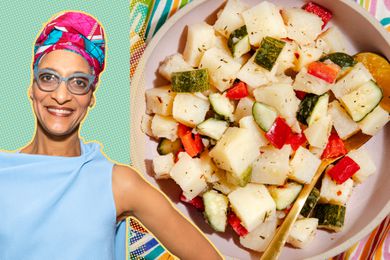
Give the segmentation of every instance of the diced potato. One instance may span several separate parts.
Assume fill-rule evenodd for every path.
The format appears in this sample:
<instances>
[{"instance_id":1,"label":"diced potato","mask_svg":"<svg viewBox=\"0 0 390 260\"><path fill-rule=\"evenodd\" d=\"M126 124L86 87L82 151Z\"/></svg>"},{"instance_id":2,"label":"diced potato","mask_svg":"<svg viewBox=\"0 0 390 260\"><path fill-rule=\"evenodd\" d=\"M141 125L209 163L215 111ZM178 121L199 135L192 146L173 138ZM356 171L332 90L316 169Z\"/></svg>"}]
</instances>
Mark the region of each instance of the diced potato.
<instances>
[{"instance_id":1,"label":"diced potato","mask_svg":"<svg viewBox=\"0 0 390 260\"><path fill-rule=\"evenodd\" d=\"M222 92L227 89L231 87L237 74L241 67L241 65L235 61L232 57L226 54L221 50L217 48L211 48L205 52L200 62L199 68L207 68L209 72L210 80L211 84L215 86L218 90Z\"/></svg>"},{"instance_id":2,"label":"diced potato","mask_svg":"<svg viewBox=\"0 0 390 260\"><path fill-rule=\"evenodd\" d=\"M173 72L177 72L188 71L194 69L188 63L184 61L183 56L180 54L174 54L165 58L165 59L159 68L159 73L166 79L170 81L171 81L171 75Z\"/></svg>"},{"instance_id":3,"label":"diced potato","mask_svg":"<svg viewBox=\"0 0 390 260\"><path fill-rule=\"evenodd\" d=\"M332 123L333 125L336 130L337 133L341 139L345 140L354 134L359 131L359 127L357 123L351 119L351 118L337 100L335 100L329 104L329 108L328 110L330 117L331 115Z\"/></svg>"},{"instance_id":4,"label":"diced potato","mask_svg":"<svg viewBox=\"0 0 390 260\"><path fill-rule=\"evenodd\" d=\"M250 130L252 133L253 137L260 141L260 146L264 146L268 144L270 142L266 139L264 131L262 130L261 129L254 120L253 116L250 115L250 116L243 117L239 122L239 124L240 128L244 128Z\"/></svg>"},{"instance_id":5,"label":"diced potato","mask_svg":"<svg viewBox=\"0 0 390 260\"><path fill-rule=\"evenodd\" d=\"M145 114L143 116L142 114L141 124L141 128L142 132L151 137L154 137L153 134L151 127L152 123L153 116L152 116Z\"/></svg>"},{"instance_id":6,"label":"diced potato","mask_svg":"<svg viewBox=\"0 0 390 260\"><path fill-rule=\"evenodd\" d=\"M271 146L262 147L260 151L260 155L254 162L252 167L252 171L251 182L256 183L276 185L283 185L285 182L290 169L289 164L289 157L292 151L291 146L289 145L284 145L280 150Z\"/></svg>"},{"instance_id":7,"label":"diced potato","mask_svg":"<svg viewBox=\"0 0 390 260\"><path fill-rule=\"evenodd\" d=\"M342 32L336 27L331 27L320 35L321 36L317 37L327 43L326 44L328 48L330 53L337 52L341 52L348 53L347 42L346 38Z\"/></svg>"},{"instance_id":8,"label":"diced potato","mask_svg":"<svg viewBox=\"0 0 390 260\"><path fill-rule=\"evenodd\" d=\"M205 51L211 48L215 45L215 37L216 39L215 33L213 27L204 22L193 24L188 26L188 29L186 45L183 54L184 60L190 65L194 67L198 67L201 59Z\"/></svg>"},{"instance_id":9,"label":"diced potato","mask_svg":"<svg viewBox=\"0 0 390 260\"><path fill-rule=\"evenodd\" d=\"M276 206L274 201L270 195L267 189L264 185L260 184L255 184L249 183L244 187L238 188L234 191L229 194L228 197L231 206L233 210L240 219L244 227L250 232L254 230L260 224L265 222L269 218L276 214L275 212Z\"/></svg>"},{"instance_id":10,"label":"diced potato","mask_svg":"<svg viewBox=\"0 0 390 260\"><path fill-rule=\"evenodd\" d=\"M291 179L296 181L300 183L310 183L317 170L321 163L321 160L314 155L307 149L301 146L297 150L293 158L290 163L291 171L288 177Z\"/></svg>"},{"instance_id":11,"label":"diced potato","mask_svg":"<svg viewBox=\"0 0 390 260\"><path fill-rule=\"evenodd\" d=\"M335 204L345 206L352 192L353 188L353 179L349 179L342 184L338 184L330 178L328 174L324 174L324 176L322 180L322 183L320 193L320 198L319 202L324 203Z\"/></svg>"},{"instance_id":12,"label":"diced potato","mask_svg":"<svg viewBox=\"0 0 390 260\"><path fill-rule=\"evenodd\" d=\"M295 65L295 69L296 71L300 71L303 67L305 67L312 62L315 61L319 60L320 58L323 54L323 50L315 46L311 45L307 45L303 46L298 46L297 51L298 56L299 56L297 60L295 60L296 64Z\"/></svg>"},{"instance_id":13,"label":"diced potato","mask_svg":"<svg viewBox=\"0 0 390 260\"><path fill-rule=\"evenodd\" d=\"M160 155L156 157L153 158L153 167L155 174L155 178L158 179L165 179L170 178L170 172L172 168L174 165L174 154L170 153L165 155Z\"/></svg>"},{"instance_id":14,"label":"diced potato","mask_svg":"<svg viewBox=\"0 0 390 260\"><path fill-rule=\"evenodd\" d=\"M192 158L186 153L179 153L179 159L176 163L172 168L170 172L171 177L181 188L186 199L191 200L202 192L207 186L206 182L203 175L203 171L200 162L199 158Z\"/></svg>"},{"instance_id":15,"label":"diced potato","mask_svg":"<svg viewBox=\"0 0 390 260\"><path fill-rule=\"evenodd\" d=\"M249 60L250 56L249 54L245 54L239 57L235 58L233 56L227 44L227 39L222 36L216 36L216 38L215 47L219 49L224 52L224 53L230 57L234 58L234 61L238 63L242 66Z\"/></svg>"},{"instance_id":16,"label":"diced potato","mask_svg":"<svg viewBox=\"0 0 390 260\"><path fill-rule=\"evenodd\" d=\"M313 146L309 146L309 151L318 158L321 158L321 156L323 152L325 149L326 148L321 148Z\"/></svg>"},{"instance_id":17,"label":"diced potato","mask_svg":"<svg viewBox=\"0 0 390 260\"><path fill-rule=\"evenodd\" d=\"M267 36L272 37L281 38L286 37L286 28L284 24L283 19L281 15L278 7L271 3L266 1L263 1L257 5L243 12L242 15L246 25L249 37L250 44L258 47L260 44L263 38Z\"/></svg>"},{"instance_id":18,"label":"diced potato","mask_svg":"<svg viewBox=\"0 0 390 260\"><path fill-rule=\"evenodd\" d=\"M295 42L291 42L287 41L285 45L279 55L276 61L277 66L277 70L276 74L279 75L284 75L284 71L289 68L294 68L296 60L295 53L297 49L297 45Z\"/></svg>"},{"instance_id":19,"label":"diced potato","mask_svg":"<svg viewBox=\"0 0 390 260\"><path fill-rule=\"evenodd\" d=\"M325 117L322 117L312 123L309 127L304 130L304 133L310 145L320 148L325 148L328 142L328 140L332 127L331 117L329 115Z\"/></svg>"},{"instance_id":20,"label":"diced potato","mask_svg":"<svg viewBox=\"0 0 390 260\"><path fill-rule=\"evenodd\" d=\"M235 185L233 185L227 181L225 173L221 173L222 170L216 174L219 176L219 180L218 181L213 183L213 189L217 190L221 192L226 195L227 195L236 189L238 187Z\"/></svg>"},{"instance_id":21,"label":"diced potato","mask_svg":"<svg viewBox=\"0 0 390 260\"><path fill-rule=\"evenodd\" d=\"M358 148L360 149L350 151L347 155L348 156L357 163L360 167L360 168L352 177L353 180L358 183L362 183L363 182L377 170L376 166L371 157L367 151L364 147Z\"/></svg>"},{"instance_id":22,"label":"diced potato","mask_svg":"<svg viewBox=\"0 0 390 260\"><path fill-rule=\"evenodd\" d=\"M146 90L145 92L146 98L146 113L149 114L154 114L152 113L158 114L164 116L168 116L172 115L172 107L175 94L171 89L171 86L164 86L162 87L158 87Z\"/></svg>"},{"instance_id":23,"label":"diced potato","mask_svg":"<svg viewBox=\"0 0 390 260\"><path fill-rule=\"evenodd\" d=\"M247 84L249 92L252 92L254 88L256 88L267 84L275 79L275 74L277 70L277 66L275 65L271 71L269 71L255 63L254 61L255 55L253 55L247 62L244 66L242 66L237 75L237 78Z\"/></svg>"},{"instance_id":24,"label":"diced potato","mask_svg":"<svg viewBox=\"0 0 390 260\"><path fill-rule=\"evenodd\" d=\"M285 119L286 123L289 125L292 131L292 132L300 134L302 131L302 130L300 126L299 121L295 118L297 117L288 117L286 118Z\"/></svg>"},{"instance_id":25,"label":"diced potato","mask_svg":"<svg viewBox=\"0 0 390 260\"><path fill-rule=\"evenodd\" d=\"M314 43L314 41L322 31L322 27L323 23L322 19L318 16L312 13L306 11L300 8L287 8L282 11L282 15L287 25L287 36L291 39L295 40L298 44L302 45L306 45Z\"/></svg>"},{"instance_id":26,"label":"diced potato","mask_svg":"<svg viewBox=\"0 0 390 260\"><path fill-rule=\"evenodd\" d=\"M269 219L265 222L256 227L255 229L246 235L242 237L240 237L240 241L241 245L245 247L253 250L259 252L263 252L266 248L272 239L276 231L276 223L277 225L276 217L274 216Z\"/></svg>"},{"instance_id":27,"label":"diced potato","mask_svg":"<svg viewBox=\"0 0 390 260\"><path fill-rule=\"evenodd\" d=\"M287 242L291 244L293 246L298 248L302 248L306 246L309 242L313 240L315 236L317 227L318 225L318 219L314 218L305 218L301 219L298 219L294 224L291 230L287 239Z\"/></svg>"},{"instance_id":28,"label":"diced potato","mask_svg":"<svg viewBox=\"0 0 390 260\"><path fill-rule=\"evenodd\" d=\"M248 96L249 97L241 98L239 101L236 107L235 111L233 115L235 122L239 122L243 117L250 116L252 115L252 108L253 104L255 101L253 98Z\"/></svg>"},{"instance_id":29,"label":"diced potato","mask_svg":"<svg viewBox=\"0 0 390 260\"><path fill-rule=\"evenodd\" d=\"M303 92L312 93L317 95L321 95L325 93L330 89L331 85L325 81L319 78L308 73L306 68L302 68L296 76L293 86L294 90L305 91Z\"/></svg>"},{"instance_id":30,"label":"diced potato","mask_svg":"<svg viewBox=\"0 0 390 260\"><path fill-rule=\"evenodd\" d=\"M215 147L211 150L209 154L213 159L216 165L220 168L227 171L232 172L239 176L245 172L259 154L259 149L260 143L258 140L254 139L250 130L241 128L233 127L229 127L226 131L222 137L217 143Z\"/></svg>"},{"instance_id":31,"label":"diced potato","mask_svg":"<svg viewBox=\"0 0 390 260\"><path fill-rule=\"evenodd\" d=\"M338 80L335 84L331 86L331 89L335 96L338 99L347 94L355 90L361 85L373 79L372 75L362 63L357 63L345 76Z\"/></svg>"},{"instance_id":32,"label":"diced potato","mask_svg":"<svg viewBox=\"0 0 390 260\"><path fill-rule=\"evenodd\" d=\"M219 170L215 165L212 160L212 159L209 155L209 153L206 149L200 156L200 163L203 170L203 174L205 177L207 182L209 183L213 183L218 181L219 179L219 177L217 173Z\"/></svg>"},{"instance_id":33,"label":"diced potato","mask_svg":"<svg viewBox=\"0 0 390 260\"><path fill-rule=\"evenodd\" d=\"M282 117L286 118L291 117L295 117L299 107L300 100L296 96L294 91L291 85L286 84L274 83L273 85L258 88L254 90L253 94L257 102L261 102L265 104L275 108L279 112Z\"/></svg>"},{"instance_id":34,"label":"diced potato","mask_svg":"<svg viewBox=\"0 0 390 260\"><path fill-rule=\"evenodd\" d=\"M241 15L241 13L247 9L248 9L248 5L247 5L239 0L228 0L223 10L220 14L217 20L214 25L214 29L219 33L225 37L228 38L229 36L234 30L239 28L244 25L244 21Z\"/></svg>"},{"instance_id":35,"label":"diced potato","mask_svg":"<svg viewBox=\"0 0 390 260\"><path fill-rule=\"evenodd\" d=\"M386 125L389 120L389 113L378 105L375 109L366 116L362 121L358 122L358 124L362 130L363 133L370 135L374 135L381 129Z\"/></svg>"},{"instance_id":36,"label":"diced potato","mask_svg":"<svg viewBox=\"0 0 390 260\"><path fill-rule=\"evenodd\" d=\"M210 104L206 97L201 97L197 95L189 93L178 93L175 97L173 104L172 114L174 119L183 124L191 127L195 127L198 124L204 121L207 111L209 110Z\"/></svg>"},{"instance_id":37,"label":"diced potato","mask_svg":"<svg viewBox=\"0 0 390 260\"><path fill-rule=\"evenodd\" d=\"M151 124L151 128L153 135L154 136L160 138L166 138L172 141L176 140L178 136L177 135L178 123L171 117L159 116L161 115L156 114L153 118Z\"/></svg>"}]
</instances>

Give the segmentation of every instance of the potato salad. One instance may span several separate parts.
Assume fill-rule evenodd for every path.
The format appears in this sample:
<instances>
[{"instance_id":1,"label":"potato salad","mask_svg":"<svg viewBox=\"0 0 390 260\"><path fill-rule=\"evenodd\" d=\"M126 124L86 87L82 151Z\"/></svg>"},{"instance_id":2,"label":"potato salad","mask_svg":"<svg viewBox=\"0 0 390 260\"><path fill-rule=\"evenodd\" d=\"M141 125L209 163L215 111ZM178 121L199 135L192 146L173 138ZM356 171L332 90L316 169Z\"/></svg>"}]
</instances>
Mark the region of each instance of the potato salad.
<instances>
[{"instance_id":1,"label":"potato salad","mask_svg":"<svg viewBox=\"0 0 390 260\"><path fill-rule=\"evenodd\" d=\"M389 115L379 104L383 95L373 76L363 63L348 51L346 38L338 28L331 25L332 12L313 2L295 8L286 8L263 0L251 7L241 0L228 0L218 14L214 25L203 22L188 25L186 43L183 53L173 53L162 62L157 72L166 79L166 85L160 85L146 91L146 112L142 119L142 131L158 143L157 150L159 155L153 159L153 167L156 179L172 179L182 190L181 201L199 210L208 224L217 232L236 232L243 247L260 252L264 251L276 230L283 220L305 183L310 183L322 160L330 158L340 158L327 168L325 173L308 198L288 238L288 243L295 247L302 248L314 238L317 228L338 232L342 230L346 216L346 205L355 185L363 182L376 171L376 166L364 147L348 152L344 145L344 141L358 132L373 136L389 121Z\"/></svg>"}]
</instances>

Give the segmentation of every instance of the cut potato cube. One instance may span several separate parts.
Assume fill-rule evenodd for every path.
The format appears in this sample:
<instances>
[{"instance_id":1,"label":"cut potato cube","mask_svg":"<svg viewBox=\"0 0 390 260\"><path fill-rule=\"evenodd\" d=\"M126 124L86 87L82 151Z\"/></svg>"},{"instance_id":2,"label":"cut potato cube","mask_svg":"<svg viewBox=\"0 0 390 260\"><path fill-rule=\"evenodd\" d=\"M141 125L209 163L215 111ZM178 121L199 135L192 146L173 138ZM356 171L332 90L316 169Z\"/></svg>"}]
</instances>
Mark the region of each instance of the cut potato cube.
<instances>
[{"instance_id":1,"label":"cut potato cube","mask_svg":"<svg viewBox=\"0 0 390 260\"><path fill-rule=\"evenodd\" d=\"M264 1L259 4L243 12L242 15L246 25L249 37L250 44L258 47L260 44L263 38L267 36L272 37L281 38L286 37L286 28L284 24L282 16L280 15L280 11L278 7L271 3L266 1Z\"/></svg>"},{"instance_id":2,"label":"cut potato cube","mask_svg":"<svg viewBox=\"0 0 390 260\"><path fill-rule=\"evenodd\" d=\"M245 247L253 250L259 252L263 252L266 248L272 239L276 231L276 226L277 222L276 217L270 217L270 219L256 227L255 229L246 235L242 237L241 235L240 240L241 245Z\"/></svg>"},{"instance_id":3,"label":"cut potato cube","mask_svg":"<svg viewBox=\"0 0 390 260\"><path fill-rule=\"evenodd\" d=\"M174 165L174 155L171 153L164 155L160 155L156 157L153 158L153 167L155 174L155 178L158 179L166 179L170 177L170 172L172 168Z\"/></svg>"},{"instance_id":4,"label":"cut potato cube","mask_svg":"<svg viewBox=\"0 0 390 260\"><path fill-rule=\"evenodd\" d=\"M240 99L236 107L235 111L233 115L235 122L239 122L243 117L250 116L252 115L252 108L255 101L252 97L246 97Z\"/></svg>"},{"instance_id":5,"label":"cut potato cube","mask_svg":"<svg viewBox=\"0 0 390 260\"><path fill-rule=\"evenodd\" d=\"M285 182L290 169L289 164L289 157L292 151L291 146L289 145L283 145L282 149L278 149L271 146L262 147L260 151L260 156L253 162L252 171L251 182L256 183L276 185L283 185Z\"/></svg>"},{"instance_id":6,"label":"cut potato cube","mask_svg":"<svg viewBox=\"0 0 390 260\"><path fill-rule=\"evenodd\" d=\"M187 39L185 48L183 54L184 60L190 65L194 67L198 67L201 59L205 51L211 48L215 45L215 37L216 39L215 33L213 27L204 22L193 24L188 26Z\"/></svg>"},{"instance_id":7,"label":"cut potato cube","mask_svg":"<svg viewBox=\"0 0 390 260\"><path fill-rule=\"evenodd\" d=\"M147 115L148 114L144 114L142 115L141 124L141 128L142 132L151 137L155 137L153 135L152 128L151 130L153 116Z\"/></svg>"},{"instance_id":8,"label":"cut potato cube","mask_svg":"<svg viewBox=\"0 0 390 260\"><path fill-rule=\"evenodd\" d=\"M337 99L338 99L347 94L355 90L361 85L373 79L372 75L362 63L357 63L346 75L339 80L333 85L332 85L331 89Z\"/></svg>"},{"instance_id":9,"label":"cut potato cube","mask_svg":"<svg viewBox=\"0 0 390 260\"><path fill-rule=\"evenodd\" d=\"M241 67L241 65L237 62L230 56L225 53L221 50L217 48L211 48L205 52L200 62L199 68L207 68L209 72L210 80L211 84L217 88L218 90L222 92L227 89L231 87L235 79L237 74Z\"/></svg>"},{"instance_id":10,"label":"cut potato cube","mask_svg":"<svg viewBox=\"0 0 390 260\"><path fill-rule=\"evenodd\" d=\"M353 180L349 178L348 180L341 184L338 184L334 181L331 178L328 174L325 174L322 180L322 183L320 193L320 197L319 202L322 203L326 203L340 205L345 206L352 192L353 188Z\"/></svg>"},{"instance_id":11,"label":"cut potato cube","mask_svg":"<svg viewBox=\"0 0 390 260\"><path fill-rule=\"evenodd\" d=\"M294 68L296 60L295 53L297 49L297 43L293 42L286 41L286 43L279 55L276 61L277 66L277 70L276 74L279 75L284 75L285 70L289 68ZM288 77L288 78L292 79L289 77Z\"/></svg>"},{"instance_id":12,"label":"cut potato cube","mask_svg":"<svg viewBox=\"0 0 390 260\"><path fill-rule=\"evenodd\" d=\"M340 52L347 53L348 48L347 47L347 41L344 33L343 33L336 27L331 27L320 35L318 38L325 42L329 51L329 53Z\"/></svg>"},{"instance_id":13,"label":"cut potato cube","mask_svg":"<svg viewBox=\"0 0 390 260\"><path fill-rule=\"evenodd\" d=\"M303 92L312 93L317 95L321 95L325 93L331 88L331 84L330 84L323 80L319 78L308 73L306 68L302 68L296 76L293 86L294 90L303 91Z\"/></svg>"},{"instance_id":14,"label":"cut potato cube","mask_svg":"<svg viewBox=\"0 0 390 260\"><path fill-rule=\"evenodd\" d=\"M366 116L362 121L358 122L358 124L362 130L363 133L370 135L374 135L381 129L386 125L389 120L389 113L385 110L384 110L379 104L375 109Z\"/></svg>"},{"instance_id":15,"label":"cut potato cube","mask_svg":"<svg viewBox=\"0 0 390 260\"><path fill-rule=\"evenodd\" d=\"M291 85L278 83L271 84L273 85L258 88L254 90L253 94L256 100L257 101L265 104L275 108L283 118L295 117L299 107L300 100L296 96L294 91Z\"/></svg>"},{"instance_id":16,"label":"cut potato cube","mask_svg":"<svg viewBox=\"0 0 390 260\"><path fill-rule=\"evenodd\" d=\"M231 206L233 210L240 219L244 227L250 232L254 230L257 226L266 221L271 217L276 214L275 212L276 206L274 201L265 186L261 184L254 184L250 183L243 187L237 188L235 191L231 192L228 196Z\"/></svg>"},{"instance_id":17,"label":"cut potato cube","mask_svg":"<svg viewBox=\"0 0 390 260\"><path fill-rule=\"evenodd\" d=\"M309 242L313 240L315 236L317 227L318 225L318 219L314 218L304 218L302 219L298 219L294 224L291 230L287 239L287 242L293 246L298 248L302 248L306 246Z\"/></svg>"},{"instance_id":18,"label":"cut potato cube","mask_svg":"<svg viewBox=\"0 0 390 260\"><path fill-rule=\"evenodd\" d=\"M158 114L164 116L168 116L172 115L172 107L175 94L171 89L171 86L164 86L162 87L158 87L146 90L145 92L146 100L146 113L149 114L154 114L152 113Z\"/></svg>"},{"instance_id":19,"label":"cut potato cube","mask_svg":"<svg viewBox=\"0 0 390 260\"><path fill-rule=\"evenodd\" d=\"M218 173L219 169L217 168L213 162L211 156L210 158L209 153L206 149L200 156L200 163L203 171L203 175L205 176L207 182L209 183L213 183L218 181L219 179Z\"/></svg>"},{"instance_id":20,"label":"cut potato cube","mask_svg":"<svg viewBox=\"0 0 390 260\"><path fill-rule=\"evenodd\" d=\"M244 25L244 21L241 15L244 10L248 9L248 5L244 3L239 0L228 0L225 6L214 25L214 29L219 33L225 37L228 38L231 33L236 29L239 28Z\"/></svg>"},{"instance_id":21,"label":"cut potato cube","mask_svg":"<svg viewBox=\"0 0 390 260\"><path fill-rule=\"evenodd\" d=\"M323 152L325 149L326 148L321 148L313 146L309 146L309 151L314 155L319 158L321 158L321 156Z\"/></svg>"},{"instance_id":22,"label":"cut potato cube","mask_svg":"<svg viewBox=\"0 0 390 260\"><path fill-rule=\"evenodd\" d=\"M307 149L301 146L297 150L293 158L290 163L291 171L288 177L291 179L303 184L308 183L311 181L322 161L314 155Z\"/></svg>"},{"instance_id":23,"label":"cut potato cube","mask_svg":"<svg viewBox=\"0 0 390 260\"><path fill-rule=\"evenodd\" d=\"M167 57L165 59L159 68L159 73L166 79L170 81L171 81L171 74L174 72L179 72L193 70L193 67L188 64L188 63L184 61L183 56L180 54L175 54Z\"/></svg>"},{"instance_id":24,"label":"cut potato cube","mask_svg":"<svg viewBox=\"0 0 390 260\"><path fill-rule=\"evenodd\" d=\"M287 36L291 39L295 40L298 44L303 45L312 44L321 32L323 23L322 19L318 15L311 13L299 8L289 8L282 11L282 15L287 25Z\"/></svg>"},{"instance_id":25,"label":"cut potato cube","mask_svg":"<svg viewBox=\"0 0 390 260\"><path fill-rule=\"evenodd\" d=\"M304 133L310 145L320 148L325 148L328 142L328 140L332 127L332 123L331 118L328 114L326 117L322 117L312 123L309 127L304 130Z\"/></svg>"},{"instance_id":26,"label":"cut potato cube","mask_svg":"<svg viewBox=\"0 0 390 260\"><path fill-rule=\"evenodd\" d=\"M307 45L303 46L298 46L297 50L298 56L299 56L297 60L295 60L296 64L295 65L295 69L296 71L300 71L303 67L307 67L307 65L311 63L320 59L320 58L323 54L323 50L315 46L311 45Z\"/></svg>"},{"instance_id":27,"label":"cut potato cube","mask_svg":"<svg viewBox=\"0 0 390 260\"><path fill-rule=\"evenodd\" d=\"M264 131L261 130L261 129L254 120L253 116L250 115L250 116L243 117L239 122L239 124L240 128L244 128L249 130L251 131L254 138L260 141L260 146L264 146L268 144L269 143L268 139L266 139Z\"/></svg>"},{"instance_id":28,"label":"cut potato cube","mask_svg":"<svg viewBox=\"0 0 390 260\"><path fill-rule=\"evenodd\" d=\"M217 173L219 179L216 183L215 181L212 185L214 187L212 188L219 191L226 195L230 194L233 191L237 188L237 186L232 184L227 181L226 177L226 173L221 170Z\"/></svg>"},{"instance_id":29,"label":"cut potato cube","mask_svg":"<svg viewBox=\"0 0 390 260\"><path fill-rule=\"evenodd\" d=\"M351 118L337 100L335 100L329 104L329 108L328 110L330 117L331 115L332 123L337 133L341 139L345 140L354 134L359 131L359 127L357 123L351 119Z\"/></svg>"},{"instance_id":30,"label":"cut potato cube","mask_svg":"<svg viewBox=\"0 0 390 260\"><path fill-rule=\"evenodd\" d=\"M173 104L172 114L174 119L183 124L187 126L194 127L198 124L204 121L207 111L209 110L210 104L207 98L197 95L189 93L178 93L175 97Z\"/></svg>"},{"instance_id":31,"label":"cut potato cube","mask_svg":"<svg viewBox=\"0 0 390 260\"><path fill-rule=\"evenodd\" d=\"M166 138L172 141L174 141L178 138L177 134L178 124L172 117L167 117L156 114L153 118L151 124L151 128L153 135L154 136L160 138Z\"/></svg>"},{"instance_id":32,"label":"cut potato cube","mask_svg":"<svg viewBox=\"0 0 390 260\"><path fill-rule=\"evenodd\" d=\"M238 63L242 66L249 60L250 56L249 54L245 54L239 57L235 58L233 56L227 44L227 39L222 36L216 36L216 38L215 47L219 49L225 53L227 55L232 58L234 58L234 61Z\"/></svg>"},{"instance_id":33,"label":"cut potato cube","mask_svg":"<svg viewBox=\"0 0 390 260\"><path fill-rule=\"evenodd\" d=\"M371 157L367 151L364 147L358 148L360 149L350 151L347 155L348 156L360 166L360 168L352 177L353 180L358 183L362 183L363 182L371 175L376 172L376 166Z\"/></svg>"},{"instance_id":34,"label":"cut potato cube","mask_svg":"<svg viewBox=\"0 0 390 260\"><path fill-rule=\"evenodd\" d=\"M217 143L215 147L211 150L209 154L213 159L217 167L227 171L232 172L238 176L246 172L259 153L260 142L254 139L250 130L241 128L233 127L229 127L222 137Z\"/></svg>"},{"instance_id":35,"label":"cut potato cube","mask_svg":"<svg viewBox=\"0 0 390 260\"><path fill-rule=\"evenodd\" d=\"M207 184L204 178L203 173L202 167L198 158L192 158L186 153L183 152L179 154L179 159L176 163L172 168L170 172L171 178L180 186L183 191L183 194L187 200L191 200L195 197L199 195L207 186Z\"/></svg>"},{"instance_id":36,"label":"cut potato cube","mask_svg":"<svg viewBox=\"0 0 390 260\"><path fill-rule=\"evenodd\" d=\"M242 66L237 75L237 78L247 84L249 92L252 92L254 88L256 88L264 85L274 80L275 78L275 74L277 70L277 65L276 67L275 65L271 71L269 71L255 63L254 61L256 53L246 62L244 66Z\"/></svg>"}]
</instances>

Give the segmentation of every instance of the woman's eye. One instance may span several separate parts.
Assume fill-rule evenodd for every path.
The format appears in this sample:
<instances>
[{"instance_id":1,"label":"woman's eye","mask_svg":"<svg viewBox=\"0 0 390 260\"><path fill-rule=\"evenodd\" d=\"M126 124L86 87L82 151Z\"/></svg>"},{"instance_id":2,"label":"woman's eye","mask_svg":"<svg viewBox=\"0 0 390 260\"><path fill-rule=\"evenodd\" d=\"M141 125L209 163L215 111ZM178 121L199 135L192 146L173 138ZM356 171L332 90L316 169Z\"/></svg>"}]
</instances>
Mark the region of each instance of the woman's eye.
<instances>
[{"instance_id":1,"label":"woman's eye","mask_svg":"<svg viewBox=\"0 0 390 260\"><path fill-rule=\"evenodd\" d=\"M40 77L39 77L41 81L46 82L51 82L56 81L56 79L55 75L49 74L42 74L44 75L40 75Z\"/></svg>"},{"instance_id":2,"label":"woman's eye","mask_svg":"<svg viewBox=\"0 0 390 260\"><path fill-rule=\"evenodd\" d=\"M80 88L86 88L88 83L89 82L85 79L79 78L75 78L73 81L76 86Z\"/></svg>"}]
</instances>

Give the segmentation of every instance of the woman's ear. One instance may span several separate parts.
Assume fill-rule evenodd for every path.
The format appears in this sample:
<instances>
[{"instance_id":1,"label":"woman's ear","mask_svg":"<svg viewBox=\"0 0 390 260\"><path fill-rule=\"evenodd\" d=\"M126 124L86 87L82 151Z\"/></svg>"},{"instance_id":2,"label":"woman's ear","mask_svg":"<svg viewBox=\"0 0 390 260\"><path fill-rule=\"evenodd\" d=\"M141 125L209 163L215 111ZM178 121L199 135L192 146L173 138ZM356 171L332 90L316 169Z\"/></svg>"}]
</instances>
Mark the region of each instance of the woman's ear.
<instances>
[{"instance_id":1,"label":"woman's ear","mask_svg":"<svg viewBox=\"0 0 390 260\"><path fill-rule=\"evenodd\" d=\"M33 96L32 87L31 85L28 89L28 95L31 100L33 100Z\"/></svg>"},{"instance_id":2,"label":"woman's ear","mask_svg":"<svg viewBox=\"0 0 390 260\"><path fill-rule=\"evenodd\" d=\"M94 106L95 102L95 97L93 93L91 96L90 104L89 102L89 107L92 108Z\"/></svg>"}]
</instances>

